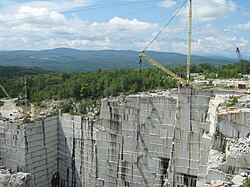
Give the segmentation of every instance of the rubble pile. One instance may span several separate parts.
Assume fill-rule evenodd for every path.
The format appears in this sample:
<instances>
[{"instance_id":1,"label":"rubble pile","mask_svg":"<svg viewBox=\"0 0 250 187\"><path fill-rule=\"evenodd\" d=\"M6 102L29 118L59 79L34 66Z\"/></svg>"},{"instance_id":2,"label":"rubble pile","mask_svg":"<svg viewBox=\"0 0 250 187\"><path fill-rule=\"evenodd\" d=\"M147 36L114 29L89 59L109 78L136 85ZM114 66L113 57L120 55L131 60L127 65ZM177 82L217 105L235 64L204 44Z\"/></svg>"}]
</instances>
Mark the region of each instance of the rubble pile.
<instances>
[{"instance_id":1,"label":"rubble pile","mask_svg":"<svg viewBox=\"0 0 250 187\"><path fill-rule=\"evenodd\" d=\"M237 141L235 141L231 142L231 144L228 150L227 155L231 157L237 157L245 155L249 155L250 157L250 137L244 137L246 138L241 138Z\"/></svg>"},{"instance_id":2,"label":"rubble pile","mask_svg":"<svg viewBox=\"0 0 250 187\"><path fill-rule=\"evenodd\" d=\"M222 162L225 161L225 154L217 150L211 149L209 155L208 164L208 168L214 169L218 169Z\"/></svg>"},{"instance_id":3,"label":"rubble pile","mask_svg":"<svg viewBox=\"0 0 250 187\"><path fill-rule=\"evenodd\" d=\"M10 170L6 170L3 166L0 170L0 187L24 187L29 186L29 182L31 179L31 174L27 173L19 172L14 172Z\"/></svg>"}]
</instances>

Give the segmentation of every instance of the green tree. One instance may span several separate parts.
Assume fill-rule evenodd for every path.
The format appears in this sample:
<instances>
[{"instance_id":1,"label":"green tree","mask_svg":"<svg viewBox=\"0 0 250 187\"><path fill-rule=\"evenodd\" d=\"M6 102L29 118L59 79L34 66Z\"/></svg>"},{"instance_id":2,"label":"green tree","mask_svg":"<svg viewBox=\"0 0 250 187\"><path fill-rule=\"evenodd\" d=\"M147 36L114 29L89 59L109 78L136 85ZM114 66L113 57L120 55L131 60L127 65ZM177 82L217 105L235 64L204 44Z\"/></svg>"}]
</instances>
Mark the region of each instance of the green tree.
<instances>
[{"instance_id":1,"label":"green tree","mask_svg":"<svg viewBox=\"0 0 250 187\"><path fill-rule=\"evenodd\" d=\"M86 103L82 102L79 104L79 112L82 114L86 114L87 112L87 108Z\"/></svg>"},{"instance_id":2,"label":"green tree","mask_svg":"<svg viewBox=\"0 0 250 187\"><path fill-rule=\"evenodd\" d=\"M71 103L64 103L60 105L62 106L58 107L61 109L62 113L68 113L72 110Z\"/></svg>"},{"instance_id":3,"label":"green tree","mask_svg":"<svg viewBox=\"0 0 250 187\"><path fill-rule=\"evenodd\" d=\"M250 179L246 179L243 184L244 187L250 187Z\"/></svg>"},{"instance_id":4,"label":"green tree","mask_svg":"<svg viewBox=\"0 0 250 187\"><path fill-rule=\"evenodd\" d=\"M86 98L87 97L89 92L88 89L89 89L88 84L84 83L82 83L81 88L81 94L80 95L84 98Z\"/></svg>"}]
</instances>

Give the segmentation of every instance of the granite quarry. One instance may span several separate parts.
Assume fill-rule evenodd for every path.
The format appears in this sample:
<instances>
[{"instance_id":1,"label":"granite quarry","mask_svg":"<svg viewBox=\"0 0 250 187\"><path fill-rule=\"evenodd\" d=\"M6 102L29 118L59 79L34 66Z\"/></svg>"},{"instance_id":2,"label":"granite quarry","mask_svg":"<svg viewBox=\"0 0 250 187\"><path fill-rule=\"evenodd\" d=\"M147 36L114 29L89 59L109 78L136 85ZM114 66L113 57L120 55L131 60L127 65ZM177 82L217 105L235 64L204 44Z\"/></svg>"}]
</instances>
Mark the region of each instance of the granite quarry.
<instances>
[{"instance_id":1,"label":"granite quarry","mask_svg":"<svg viewBox=\"0 0 250 187\"><path fill-rule=\"evenodd\" d=\"M248 108L248 94L243 92L187 88L182 88L178 90L164 91L153 93L141 93L134 95L103 99L99 118L89 117L84 118L68 114L53 115L39 120L19 123L14 121L0 121L0 164L14 171L26 173L30 180L23 180L23 184L16 184L16 186L29 187L33 186L38 187L63 187L94 186L101 187L124 186L130 187L141 186L169 186L188 186L192 187L199 186L240 186L245 179L249 178L250 172L250 108ZM227 103L232 95L239 99L233 106L228 106ZM0 176L0 184L6 187L10 184L5 184Z\"/></svg>"}]
</instances>

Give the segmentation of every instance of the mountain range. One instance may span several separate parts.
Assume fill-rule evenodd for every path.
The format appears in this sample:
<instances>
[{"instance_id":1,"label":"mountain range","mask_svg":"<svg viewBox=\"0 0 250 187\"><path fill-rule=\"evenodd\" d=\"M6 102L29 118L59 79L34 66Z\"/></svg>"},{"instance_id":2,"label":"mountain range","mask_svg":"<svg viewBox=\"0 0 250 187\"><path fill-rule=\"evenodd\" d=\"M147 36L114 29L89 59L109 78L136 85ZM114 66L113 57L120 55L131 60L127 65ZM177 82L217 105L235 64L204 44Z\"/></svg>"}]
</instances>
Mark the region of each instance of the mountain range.
<instances>
[{"instance_id":1,"label":"mountain range","mask_svg":"<svg viewBox=\"0 0 250 187\"><path fill-rule=\"evenodd\" d=\"M55 48L57 49L35 51L29 50L5 51L0 51L0 65L5 66L14 66L37 67L42 68L47 70L68 72L91 71L102 69L110 69L133 68L139 68L138 62L138 58L139 52L128 50L102 50L98 51L90 50L79 50L67 48ZM186 64L186 55L181 54L177 53L167 52L158 52L148 51L144 53L156 60L162 64L166 66L182 66ZM238 60L229 58L216 56L213 57L209 56L204 56L192 55L191 59L191 63L195 64L200 63L209 63L215 66L221 66L230 63L238 62L236 61ZM144 59L142 67L148 67L153 66Z\"/></svg>"}]
</instances>

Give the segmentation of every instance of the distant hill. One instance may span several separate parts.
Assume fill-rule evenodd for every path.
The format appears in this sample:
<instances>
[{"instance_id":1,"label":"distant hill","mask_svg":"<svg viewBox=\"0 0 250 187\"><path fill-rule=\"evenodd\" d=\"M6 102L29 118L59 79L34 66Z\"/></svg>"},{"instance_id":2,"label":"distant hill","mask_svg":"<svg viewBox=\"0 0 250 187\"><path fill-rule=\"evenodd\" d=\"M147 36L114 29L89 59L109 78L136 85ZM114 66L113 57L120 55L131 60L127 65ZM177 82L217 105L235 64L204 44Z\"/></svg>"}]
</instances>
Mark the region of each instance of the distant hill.
<instances>
[{"instance_id":1,"label":"distant hill","mask_svg":"<svg viewBox=\"0 0 250 187\"><path fill-rule=\"evenodd\" d=\"M85 51L66 48L59 48L50 50L30 51L0 51L0 65L5 66L25 66L38 67L50 70L59 71L69 72L78 71L91 71L101 69L109 69L132 68L138 68L138 52L134 51L126 50L111 50L89 51ZM155 52L149 51L144 53L156 60L164 65L176 66L185 65L186 63L186 55L176 53L160 52ZM191 60L193 64L202 63L209 63L216 66L221 66L229 63L233 63L238 60L222 57L210 57L199 56L193 55ZM143 67L148 67L152 65L145 60L143 62Z\"/></svg>"},{"instance_id":2,"label":"distant hill","mask_svg":"<svg viewBox=\"0 0 250 187\"><path fill-rule=\"evenodd\" d=\"M41 69L43 68L33 67L22 67L18 66L20 67L14 66L0 66L0 78L10 77L14 76L25 75L31 75L47 73L48 71L49 70Z\"/></svg>"}]
</instances>

